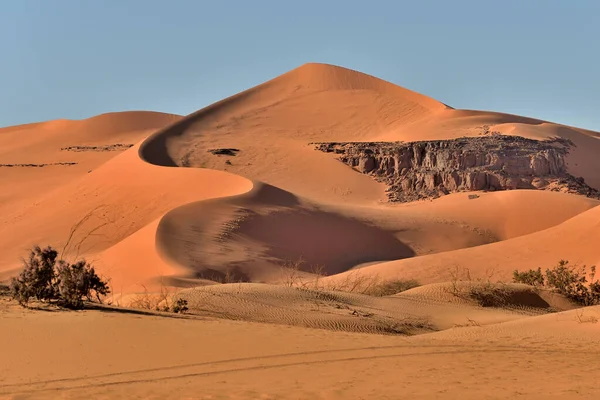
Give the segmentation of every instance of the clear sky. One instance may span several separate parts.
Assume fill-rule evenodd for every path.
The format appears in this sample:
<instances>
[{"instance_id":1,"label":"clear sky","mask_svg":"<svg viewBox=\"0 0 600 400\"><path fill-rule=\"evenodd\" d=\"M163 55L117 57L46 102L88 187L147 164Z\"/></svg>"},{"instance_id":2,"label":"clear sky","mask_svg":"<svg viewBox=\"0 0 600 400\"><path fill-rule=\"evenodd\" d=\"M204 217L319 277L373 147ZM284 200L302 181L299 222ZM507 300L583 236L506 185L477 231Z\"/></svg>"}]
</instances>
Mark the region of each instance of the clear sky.
<instances>
[{"instance_id":1,"label":"clear sky","mask_svg":"<svg viewBox=\"0 0 600 400\"><path fill-rule=\"evenodd\" d=\"M422 93L454 107L509 112L600 131L600 1L596 0L368 0L211 0L0 0L0 126L62 118L79 119L110 111L149 110L186 114L274 77L307 62L324 62L355 69Z\"/></svg>"}]
</instances>

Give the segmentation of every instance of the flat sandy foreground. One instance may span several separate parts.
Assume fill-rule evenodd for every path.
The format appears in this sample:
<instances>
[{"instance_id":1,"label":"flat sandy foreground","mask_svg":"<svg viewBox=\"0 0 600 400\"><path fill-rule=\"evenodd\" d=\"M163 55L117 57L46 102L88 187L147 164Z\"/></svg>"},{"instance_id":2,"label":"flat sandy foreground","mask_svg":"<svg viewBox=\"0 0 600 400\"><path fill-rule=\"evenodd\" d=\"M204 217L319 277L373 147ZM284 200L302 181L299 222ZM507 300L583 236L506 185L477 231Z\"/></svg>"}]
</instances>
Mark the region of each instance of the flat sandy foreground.
<instances>
[{"instance_id":1,"label":"flat sandy foreground","mask_svg":"<svg viewBox=\"0 0 600 400\"><path fill-rule=\"evenodd\" d=\"M51 308L25 309L0 294L0 398L347 399L492 399L600 398L600 306L580 308L558 295L511 282L514 269L551 268L563 259L577 265L600 265L600 200L562 186L496 191L456 192L434 199L389 203L386 183L337 160L336 155L316 150L314 143L389 143L450 140L458 138L520 138L547 143L568 143L562 167L577 186L600 191L600 133L514 115L454 109L433 99L358 72L323 64L308 64L187 116L138 111L105 114L81 121L57 120L0 129L0 285L20 272L20 260L34 244L54 246L69 260L84 256L111 283L110 305L77 312ZM163 289L188 301L189 311L184 315L131 308L142 296L158 296ZM465 294L478 285L500 287L506 301L486 307ZM420 286L402 292L376 296L358 288L416 280ZM529 168L508 159L507 169Z\"/></svg>"},{"instance_id":2,"label":"flat sandy foreground","mask_svg":"<svg viewBox=\"0 0 600 400\"><path fill-rule=\"evenodd\" d=\"M460 327L437 333L408 337L350 333L268 324L222 320L173 318L98 311L66 312L14 311L7 313L3 309L0 335L2 353L0 398L19 399L39 398L150 399L425 399L445 398L488 399L522 398L550 399L599 398L600 324L579 323L573 311L530 318L483 327ZM600 307L586 309L586 314L600 316Z\"/></svg>"}]
</instances>

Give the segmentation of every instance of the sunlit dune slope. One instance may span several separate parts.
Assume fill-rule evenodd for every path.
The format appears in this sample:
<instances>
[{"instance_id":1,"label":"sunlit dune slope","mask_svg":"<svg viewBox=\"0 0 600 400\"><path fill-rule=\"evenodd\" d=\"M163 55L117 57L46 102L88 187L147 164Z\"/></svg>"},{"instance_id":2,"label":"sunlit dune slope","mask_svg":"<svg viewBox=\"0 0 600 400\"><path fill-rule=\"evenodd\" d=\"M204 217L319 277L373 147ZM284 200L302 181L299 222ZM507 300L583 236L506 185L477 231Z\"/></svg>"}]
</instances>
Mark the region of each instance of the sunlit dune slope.
<instances>
[{"instance_id":1,"label":"sunlit dune slope","mask_svg":"<svg viewBox=\"0 0 600 400\"><path fill-rule=\"evenodd\" d=\"M84 175L146 137L151 133L168 125L180 118L176 115L142 111L104 114L84 120L60 120L0 128L0 215L6 215L32 203L37 198Z\"/></svg>"}]
</instances>

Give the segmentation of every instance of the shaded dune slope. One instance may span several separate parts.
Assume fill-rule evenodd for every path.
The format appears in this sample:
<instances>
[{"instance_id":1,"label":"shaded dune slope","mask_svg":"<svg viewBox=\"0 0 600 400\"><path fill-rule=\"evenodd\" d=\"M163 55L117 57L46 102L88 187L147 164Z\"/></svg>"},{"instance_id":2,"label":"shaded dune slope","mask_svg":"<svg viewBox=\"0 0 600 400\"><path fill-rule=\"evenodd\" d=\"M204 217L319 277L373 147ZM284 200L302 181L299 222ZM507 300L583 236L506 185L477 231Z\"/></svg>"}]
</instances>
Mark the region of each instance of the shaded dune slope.
<instances>
[{"instance_id":1,"label":"shaded dune slope","mask_svg":"<svg viewBox=\"0 0 600 400\"><path fill-rule=\"evenodd\" d=\"M235 281L279 281L283 267L293 267L301 272L331 275L352 269L362 264L406 258L482 245L523 235L550 227L597 205L597 201L556 193L529 191L488 193L475 200L469 200L467 195L452 195L435 202L424 202L389 208L358 207L354 206L336 207L300 198L272 186L255 182L252 190L242 195L187 204L166 213L157 226L156 245L163 256L186 268L182 277L223 281L227 279ZM556 207L560 210L549 215L544 210L534 207L541 200L549 207Z\"/></svg>"}]
</instances>

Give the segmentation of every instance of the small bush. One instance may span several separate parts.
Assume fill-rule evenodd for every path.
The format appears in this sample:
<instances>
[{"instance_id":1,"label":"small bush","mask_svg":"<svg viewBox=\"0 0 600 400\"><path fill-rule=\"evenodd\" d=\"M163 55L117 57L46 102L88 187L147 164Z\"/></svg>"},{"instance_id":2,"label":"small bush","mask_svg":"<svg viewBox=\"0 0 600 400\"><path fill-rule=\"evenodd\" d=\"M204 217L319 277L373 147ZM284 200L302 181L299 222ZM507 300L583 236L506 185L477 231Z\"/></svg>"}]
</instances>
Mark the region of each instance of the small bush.
<instances>
[{"instance_id":1,"label":"small bush","mask_svg":"<svg viewBox=\"0 0 600 400\"><path fill-rule=\"evenodd\" d=\"M536 286L542 286L554 290L581 305L587 306L600 304L600 281L595 279L596 267L592 265L589 275L586 271L586 266L579 268L569 265L569 261L561 260L554 268L545 270L545 275L541 275L541 269L522 272L514 271L513 276L513 281L520 283L524 283Z\"/></svg>"},{"instance_id":2,"label":"small bush","mask_svg":"<svg viewBox=\"0 0 600 400\"><path fill-rule=\"evenodd\" d=\"M172 306L171 311L175 313L182 313L182 314L188 311L189 310L188 306L188 302L186 299L178 298Z\"/></svg>"},{"instance_id":3,"label":"small bush","mask_svg":"<svg viewBox=\"0 0 600 400\"><path fill-rule=\"evenodd\" d=\"M36 245L31 251L27 260L24 260L24 268L19 277L11 279L11 294L22 306L26 306L32 298L42 301L55 302L65 307L75 309L82 308L84 298L91 301L94 294L99 302L101 297L110 293L108 286L95 272L94 268L83 259L74 264L70 264L63 260L58 258L58 252L50 247L43 249Z\"/></svg>"},{"instance_id":4,"label":"small bush","mask_svg":"<svg viewBox=\"0 0 600 400\"><path fill-rule=\"evenodd\" d=\"M468 290L468 296L479 303L479 305L483 307L503 307L507 305L510 294L504 285L491 283L492 282L480 282L477 284L471 284Z\"/></svg>"},{"instance_id":5,"label":"small bush","mask_svg":"<svg viewBox=\"0 0 600 400\"><path fill-rule=\"evenodd\" d=\"M19 277L11 280L11 290L13 297L22 305L26 305L32 297L40 301L48 301L56 298L55 275L55 266L58 253L50 247L43 249L36 245L31 251L27 260L23 260L24 264L24 268Z\"/></svg>"},{"instance_id":6,"label":"small bush","mask_svg":"<svg viewBox=\"0 0 600 400\"><path fill-rule=\"evenodd\" d=\"M189 310L187 300L182 298L177 298L177 292L171 292L171 290L161 282L160 288L160 292L149 292L146 286L142 285L144 291L136 295L130 300L129 305L130 307L154 311L179 313L183 314Z\"/></svg>"},{"instance_id":7,"label":"small bush","mask_svg":"<svg viewBox=\"0 0 600 400\"><path fill-rule=\"evenodd\" d=\"M57 269L57 281L56 286L58 290L58 298L65 307L78 309L83 307L83 298L91 302L94 294L96 298L100 303L100 296L104 296L109 293L109 289L106 283L99 278L96 274L94 268L83 260L71 265L61 260Z\"/></svg>"},{"instance_id":8,"label":"small bush","mask_svg":"<svg viewBox=\"0 0 600 400\"><path fill-rule=\"evenodd\" d=\"M530 271L521 272L516 269L513 273L513 281L517 283L523 283L532 286L544 286L544 276L540 267L536 270L531 269Z\"/></svg>"},{"instance_id":9,"label":"small bush","mask_svg":"<svg viewBox=\"0 0 600 400\"><path fill-rule=\"evenodd\" d=\"M0 284L0 296L7 295L11 294L10 287L1 283Z\"/></svg>"},{"instance_id":10,"label":"small bush","mask_svg":"<svg viewBox=\"0 0 600 400\"><path fill-rule=\"evenodd\" d=\"M367 290L364 294L383 297L384 296L389 296L400 293L413 288L420 286L419 282L415 280L394 280L392 281L388 281L372 287Z\"/></svg>"}]
</instances>

